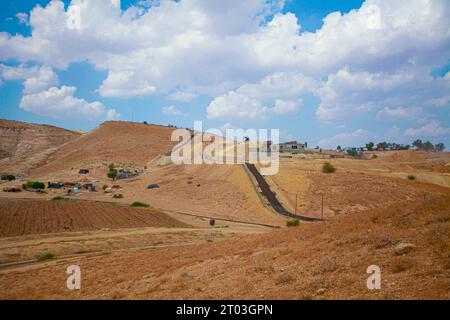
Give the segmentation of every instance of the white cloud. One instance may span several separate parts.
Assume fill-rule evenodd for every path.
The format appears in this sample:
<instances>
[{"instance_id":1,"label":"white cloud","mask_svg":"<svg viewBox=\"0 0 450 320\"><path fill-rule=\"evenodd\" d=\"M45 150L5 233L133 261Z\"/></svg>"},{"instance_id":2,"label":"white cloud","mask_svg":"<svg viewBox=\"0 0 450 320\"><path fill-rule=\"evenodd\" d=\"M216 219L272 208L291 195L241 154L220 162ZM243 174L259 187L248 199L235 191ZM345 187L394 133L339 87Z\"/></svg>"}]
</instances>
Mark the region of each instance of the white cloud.
<instances>
[{"instance_id":1,"label":"white cloud","mask_svg":"<svg viewBox=\"0 0 450 320\"><path fill-rule=\"evenodd\" d=\"M0 64L0 77L6 80L24 80L24 94L31 94L39 92L48 88L59 84L59 79L55 72L51 68L44 66L40 67L32 66L34 67L29 67L25 65L21 65L17 67L12 67Z\"/></svg>"},{"instance_id":2,"label":"white cloud","mask_svg":"<svg viewBox=\"0 0 450 320\"><path fill-rule=\"evenodd\" d=\"M166 106L162 108L162 113L166 115L179 116L185 115L182 111L176 108L175 106L171 105L170 106Z\"/></svg>"},{"instance_id":3,"label":"white cloud","mask_svg":"<svg viewBox=\"0 0 450 320\"><path fill-rule=\"evenodd\" d=\"M295 68L307 75L320 76L335 72L350 64L356 69L388 71L407 64L411 61L422 64L440 63L448 58L448 20L449 8L445 0L410 0L406 8L398 1L367 0L361 8L342 15L338 11L325 17L323 27L315 33L301 32L300 23L292 13L278 13L266 24L262 24L265 18L281 9L282 1L251 0L245 1L218 1L196 0L175 2L163 1L146 9L133 7L123 12L109 0L86 1L73 0L72 4L81 8L81 30L69 30L66 25L67 19L63 3L59 1L53 1L44 8L37 7L30 13L30 23L33 28L32 37L0 35L0 59L16 58L20 60L36 60L51 66L64 67L70 62L88 60L98 67L109 71L109 76L100 90L102 94L116 96L127 93L118 89L122 86L127 87L129 81L134 82L136 90L127 95L140 95L166 91L177 86L209 92L228 90L241 84L251 82L275 72ZM388 57L396 63L384 63Z\"/></svg>"},{"instance_id":4,"label":"white cloud","mask_svg":"<svg viewBox=\"0 0 450 320\"><path fill-rule=\"evenodd\" d=\"M207 114L210 119L226 118L259 119L264 119L269 113L282 114L286 114L295 113L301 104L301 95L314 89L317 82L301 74L295 73L282 72L273 74L266 77L257 83L244 84L237 89L221 96L214 98L207 108ZM274 105L270 108L268 105Z\"/></svg>"},{"instance_id":5,"label":"white cloud","mask_svg":"<svg viewBox=\"0 0 450 320\"><path fill-rule=\"evenodd\" d=\"M396 142L406 142L401 137L400 128L394 126L382 133L373 132L363 129L358 129L352 132L343 133L339 133L327 138L324 138L319 141L319 145L323 148L328 148L335 149L339 145L342 147L363 147L367 143L371 141L375 143L383 141Z\"/></svg>"},{"instance_id":6,"label":"white cloud","mask_svg":"<svg viewBox=\"0 0 450 320\"><path fill-rule=\"evenodd\" d=\"M423 116L421 108L412 108L402 107L392 108L386 107L384 108L378 112L378 118L381 119L388 119L386 120L395 119L416 119L420 116Z\"/></svg>"},{"instance_id":7,"label":"white cloud","mask_svg":"<svg viewBox=\"0 0 450 320\"><path fill-rule=\"evenodd\" d=\"M16 17L18 20L20 24L29 25L29 17L27 13L18 13L17 12Z\"/></svg>"},{"instance_id":8,"label":"white cloud","mask_svg":"<svg viewBox=\"0 0 450 320\"><path fill-rule=\"evenodd\" d=\"M24 94L31 94L39 92L48 88L51 86L55 86L59 84L59 80L57 75L51 68L43 66L39 68L36 75L26 79L24 83Z\"/></svg>"},{"instance_id":9,"label":"white cloud","mask_svg":"<svg viewBox=\"0 0 450 320\"><path fill-rule=\"evenodd\" d=\"M35 61L52 68L66 68L71 62L89 61L98 69L106 70L109 74L98 90L101 95L109 97L127 97L169 93L182 87L184 93L206 94L215 97L207 109L209 118L236 117L253 119L262 118L276 109L276 100L297 101L308 91L312 91L322 100L316 114L320 120L350 122L355 117L371 111L382 114L401 108L418 108L428 106L434 101L448 105L449 75L437 79L430 77L430 71L447 63L450 55L450 7L447 0L409 0L407 7L401 0L367 0L360 8L344 14L334 12L325 17L323 26L315 32L302 32L301 22L291 13L279 13L284 1L255 0L239 1L184 0L180 1L145 1L124 11L114 2L107 0L88 1L72 0L71 4L79 7L81 11L80 30L67 28L67 13L62 1L53 0L44 8L38 6L29 14L32 37L0 33L0 61L14 59L22 62ZM188 101L193 98L181 93L173 93L167 98L179 101Z\"/></svg>"},{"instance_id":10,"label":"white cloud","mask_svg":"<svg viewBox=\"0 0 450 320\"><path fill-rule=\"evenodd\" d=\"M445 137L450 135L450 128L444 127L441 126L438 121L430 121L432 122L426 124L423 126L419 128L409 128L405 131L404 136L407 137L415 138L438 137Z\"/></svg>"},{"instance_id":11,"label":"white cloud","mask_svg":"<svg viewBox=\"0 0 450 320\"><path fill-rule=\"evenodd\" d=\"M231 123L227 122L228 123L224 123L220 128L221 130L225 132L227 128L228 129L233 129L235 128Z\"/></svg>"},{"instance_id":12,"label":"white cloud","mask_svg":"<svg viewBox=\"0 0 450 320\"><path fill-rule=\"evenodd\" d=\"M291 101L281 100L277 99L273 108L273 112L277 114L287 114L294 113L298 110L299 106L299 102L297 101Z\"/></svg>"},{"instance_id":13,"label":"white cloud","mask_svg":"<svg viewBox=\"0 0 450 320\"><path fill-rule=\"evenodd\" d=\"M128 72L122 72L110 73L107 78L102 84L99 89L99 93L103 96L112 97L124 97L143 96L147 95L152 94L156 92L156 88L144 79L138 79L139 75L132 71Z\"/></svg>"},{"instance_id":14,"label":"white cloud","mask_svg":"<svg viewBox=\"0 0 450 320\"><path fill-rule=\"evenodd\" d=\"M379 116L395 116L400 117L408 112L411 116L420 114L421 105L429 104L429 100L439 97L445 97L450 87L442 78L434 79L427 70L420 68L415 70L410 68L398 70L393 73L369 72L354 72L344 68L336 73L329 75L327 80L317 89L317 93L321 100L320 106L315 113L320 120L327 121L349 118L362 114L374 109L379 111Z\"/></svg>"},{"instance_id":15,"label":"white cloud","mask_svg":"<svg viewBox=\"0 0 450 320\"><path fill-rule=\"evenodd\" d=\"M167 99L170 100L184 102L190 102L196 99L197 97L197 95L193 93L185 92L181 91L177 91L167 96Z\"/></svg>"},{"instance_id":16,"label":"white cloud","mask_svg":"<svg viewBox=\"0 0 450 320\"><path fill-rule=\"evenodd\" d=\"M27 66L23 64L18 66L19 67L12 67L2 64L0 64L0 77L1 77L6 80L23 80L36 75L37 68L35 67L27 67Z\"/></svg>"},{"instance_id":17,"label":"white cloud","mask_svg":"<svg viewBox=\"0 0 450 320\"><path fill-rule=\"evenodd\" d=\"M131 7L123 12L109 0L86 1L80 0L72 0L70 4L80 9L80 29L67 29L67 15L63 2L55 0L51 2L44 8L36 6L30 14L32 37L12 36L0 32L0 59L5 60L13 58L23 61L39 61L44 64L64 69L70 62L87 60L93 63L96 67L108 70L109 75L98 91L104 96L134 96L149 95L158 92L167 92L176 87L191 88L198 88L204 91L222 90L243 81L235 78L247 78L252 75L244 71L252 58L242 50L242 43L236 47L235 42L240 41L241 34L258 32L259 26L267 16L275 10L279 10L281 1L272 0L216 1L195 0L189 1L163 1L146 9Z\"/></svg>"},{"instance_id":18,"label":"white cloud","mask_svg":"<svg viewBox=\"0 0 450 320\"><path fill-rule=\"evenodd\" d=\"M24 110L43 116L46 116L59 119L70 118L76 118L91 120L112 120L117 119L121 116L113 109L106 109L104 105L100 102L88 102L83 99L74 97L76 89L75 87L62 86L61 88L53 87L45 91L33 94L25 95L22 98L19 106Z\"/></svg>"},{"instance_id":19,"label":"white cloud","mask_svg":"<svg viewBox=\"0 0 450 320\"><path fill-rule=\"evenodd\" d=\"M355 131L348 133L339 133L329 138L320 139L319 144L322 148L326 148L335 149L339 145L342 147L353 147L360 146L368 142L374 135L368 131L364 129L359 129Z\"/></svg>"},{"instance_id":20,"label":"white cloud","mask_svg":"<svg viewBox=\"0 0 450 320\"><path fill-rule=\"evenodd\" d=\"M208 117L209 119L230 118L255 119L263 119L268 111L268 108L262 105L260 101L232 91L225 95L217 97L211 102L207 108Z\"/></svg>"}]
</instances>

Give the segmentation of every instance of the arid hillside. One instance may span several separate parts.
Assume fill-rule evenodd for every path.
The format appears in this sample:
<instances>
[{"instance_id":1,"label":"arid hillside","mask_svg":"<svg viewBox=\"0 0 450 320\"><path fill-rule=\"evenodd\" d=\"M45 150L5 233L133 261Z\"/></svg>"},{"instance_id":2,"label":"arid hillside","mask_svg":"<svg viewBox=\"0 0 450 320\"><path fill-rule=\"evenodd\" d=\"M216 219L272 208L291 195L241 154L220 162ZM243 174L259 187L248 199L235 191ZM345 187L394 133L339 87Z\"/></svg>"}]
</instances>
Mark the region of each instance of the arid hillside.
<instances>
[{"instance_id":1,"label":"arid hillside","mask_svg":"<svg viewBox=\"0 0 450 320\"><path fill-rule=\"evenodd\" d=\"M43 161L60 146L79 137L80 133L48 125L42 125L25 123L16 121L4 120L0 120L0 172L15 174L21 174L38 165Z\"/></svg>"},{"instance_id":2,"label":"arid hillside","mask_svg":"<svg viewBox=\"0 0 450 320\"><path fill-rule=\"evenodd\" d=\"M450 199L446 188L437 187L435 191L422 200L381 209L366 210L363 214L351 213L323 223L304 223L299 228L282 229L264 234L200 245L133 252L121 252L95 257L79 257L0 271L1 299L52 299L56 298L73 299L128 299L132 298L147 299L358 299L449 299L448 281L450 244L449 239L450 226L449 217ZM66 289L66 267L71 264L79 265L84 275L82 291L71 291ZM369 275L366 271L372 264L381 268L381 290L369 290L366 285Z\"/></svg>"},{"instance_id":3,"label":"arid hillside","mask_svg":"<svg viewBox=\"0 0 450 320\"><path fill-rule=\"evenodd\" d=\"M32 172L38 174L44 174L48 172L53 172L70 169L73 167L84 166L101 163L118 163L131 164L143 166L161 153L168 151L175 143L171 141L171 134L173 129L164 126L125 122L105 122L93 130L83 135L79 138L61 147L49 157L45 164Z\"/></svg>"}]
</instances>

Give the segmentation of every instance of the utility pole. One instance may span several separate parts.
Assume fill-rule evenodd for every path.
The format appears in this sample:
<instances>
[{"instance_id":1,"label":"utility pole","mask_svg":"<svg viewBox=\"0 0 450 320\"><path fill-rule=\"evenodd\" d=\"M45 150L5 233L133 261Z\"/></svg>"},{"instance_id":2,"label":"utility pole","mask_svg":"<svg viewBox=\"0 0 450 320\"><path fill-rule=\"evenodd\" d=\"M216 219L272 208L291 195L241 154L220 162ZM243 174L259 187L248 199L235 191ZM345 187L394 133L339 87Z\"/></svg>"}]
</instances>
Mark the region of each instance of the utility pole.
<instances>
[{"instance_id":1,"label":"utility pole","mask_svg":"<svg viewBox=\"0 0 450 320\"><path fill-rule=\"evenodd\" d=\"M297 215L297 204L298 192L296 193L295 204L295 215Z\"/></svg>"},{"instance_id":2,"label":"utility pole","mask_svg":"<svg viewBox=\"0 0 450 320\"><path fill-rule=\"evenodd\" d=\"M323 212L324 198L323 193L321 196L321 220L323 220Z\"/></svg>"}]
</instances>

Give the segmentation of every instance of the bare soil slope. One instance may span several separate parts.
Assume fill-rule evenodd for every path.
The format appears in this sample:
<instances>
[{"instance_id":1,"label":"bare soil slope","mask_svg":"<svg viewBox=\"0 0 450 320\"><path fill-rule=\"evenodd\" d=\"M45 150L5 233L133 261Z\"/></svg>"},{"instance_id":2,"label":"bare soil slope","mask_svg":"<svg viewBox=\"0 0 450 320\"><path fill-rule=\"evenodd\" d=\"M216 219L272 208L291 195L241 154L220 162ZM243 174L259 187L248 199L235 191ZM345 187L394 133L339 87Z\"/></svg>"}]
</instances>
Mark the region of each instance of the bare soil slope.
<instances>
[{"instance_id":1,"label":"bare soil slope","mask_svg":"<svg viewBox=\"0 0 450 320\"><path fill-rule=\"evenodd\" d=\"M134 208L126 206L115 205L106 203L99 203L80 201L69 201L23 200L16 200L0 199L0 237L5 237L32 234L42 234L58 232L98 230L104 228L167 227L187 227L187 225L172 218L162 212L155 209Z\"/></svg>"},{"instance_id":2,"label":"bare soil slope","mask_svg":"<svg viewBox=\"0 0 450 320\"><path fill-rule=\"evenodd\" d=\"M156 125L149 125L137 123L123 122L111 121L113 122L105 122L95 129L83 135L78 139L61 147L54 153L49 158L46 164L35 170L33 174L40 174L57 171L66 170L83 165L88 165L92 163L117 163L132 164L143 166L161 153L170 150L175 143L171 141L172 128Z\"/></svg>"},{"instance_id":3,"label":"bare soil slope","mask_svg":"<svg viewBox=\"0 0 450 320\"><path fill-rule=\"evenodd\" d=\"M63 144L73 140L79 137L80 133L48 125L40 125L0 119L0 172L15 174L21 174L36 166L58 147Z\"/></svg>"}]
</instances>

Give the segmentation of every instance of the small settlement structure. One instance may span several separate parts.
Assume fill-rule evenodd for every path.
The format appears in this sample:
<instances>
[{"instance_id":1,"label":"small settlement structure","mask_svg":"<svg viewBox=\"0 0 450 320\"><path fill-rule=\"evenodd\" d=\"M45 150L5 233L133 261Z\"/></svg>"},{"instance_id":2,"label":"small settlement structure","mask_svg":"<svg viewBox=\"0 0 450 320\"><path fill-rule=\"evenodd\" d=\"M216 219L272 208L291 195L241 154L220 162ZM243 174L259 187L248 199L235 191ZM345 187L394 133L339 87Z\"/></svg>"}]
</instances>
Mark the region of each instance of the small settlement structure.
<instances>
[{"instance_id":1,"label":"small settlement structure","mask_svg":"<svg viewBox=\"0 0 450 320\"><path fill-rule=\"evenodd\" d=\"M307 143L302 144L297 141L291 141L287 142L281 143L279 145L279 152L282 153L288 153L295 154L304 153L307 148Z\"/></svg>"}]
</instances>

